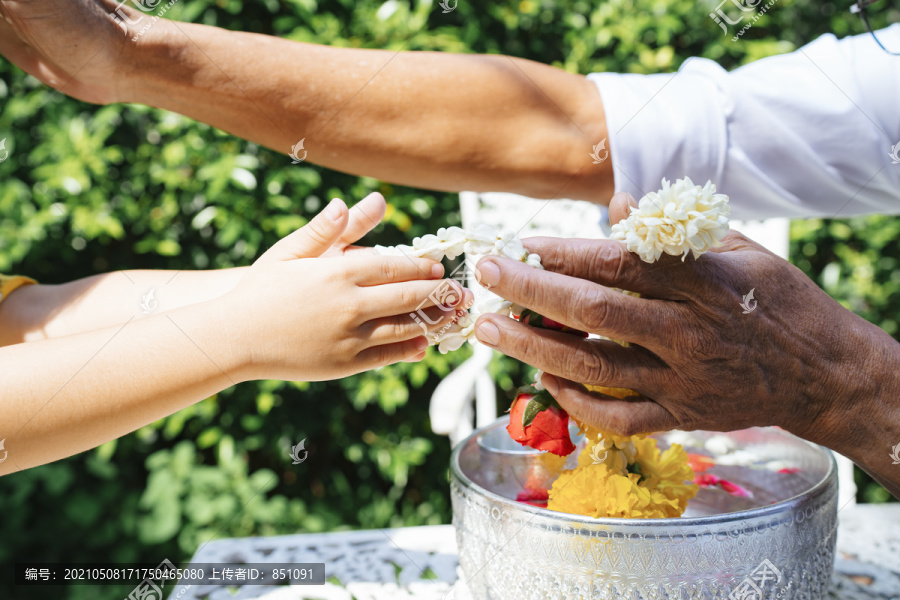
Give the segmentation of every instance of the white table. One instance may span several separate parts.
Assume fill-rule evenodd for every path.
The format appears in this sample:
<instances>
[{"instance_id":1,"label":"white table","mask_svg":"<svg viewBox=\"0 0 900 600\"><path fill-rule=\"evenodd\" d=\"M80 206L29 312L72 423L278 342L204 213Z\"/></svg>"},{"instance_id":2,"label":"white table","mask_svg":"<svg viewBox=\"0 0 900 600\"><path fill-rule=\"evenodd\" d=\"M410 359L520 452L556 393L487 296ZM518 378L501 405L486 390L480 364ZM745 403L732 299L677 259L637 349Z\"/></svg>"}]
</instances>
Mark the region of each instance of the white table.
<instances>
[{"instance_id":1,"label":"white table","mask_svg":"<svg viewBox=\"0 0 900 600\"><path fill-rule=\"evenodd\" d=\"M449 525L395 529L218 540L203 546L192 559L192 563L326 563L326 577L337 577L341 585L279 587L243 586L237 592L214 586L194 586L189 589L177 587L169 594L169 600L240 600L254 598L269 600L445 600L470 600L463 581L459 581L457 549L454 529ZM829 600L900 600L900 504L852 506L840 511L835 571Z\"/></svg>"}]
</instances>

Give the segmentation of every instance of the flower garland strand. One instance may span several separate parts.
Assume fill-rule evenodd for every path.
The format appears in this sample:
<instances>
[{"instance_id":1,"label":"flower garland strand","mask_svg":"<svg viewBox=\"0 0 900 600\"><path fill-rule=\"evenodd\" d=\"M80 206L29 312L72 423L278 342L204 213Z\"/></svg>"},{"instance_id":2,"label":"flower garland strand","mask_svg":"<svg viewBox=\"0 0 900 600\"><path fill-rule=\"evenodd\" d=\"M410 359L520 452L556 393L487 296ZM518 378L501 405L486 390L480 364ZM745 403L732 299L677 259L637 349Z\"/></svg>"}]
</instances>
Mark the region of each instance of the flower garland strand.
<instances>
[{"instance_id":1,"label":"flower garland strand","mask_svg":"<svg viewBox=\"0 0 900 600\"><path fill-rule=\"evenodd\" d=\"M699 487L685 482L695 479L690 460L682 445L674 444L662 453L647 435L618 436L578 423L586 441L575 468L564 470L564 461L552 462L555 480L548 491L532 480L518 497L523 501L563 512L599 517L655 518L680 516ZM711 181L701 188L686 177L671 184L663 178L661 190L645 195L635 207L630 207L628 218L612 226L612 239L624 241L629 251L637 253L644 262L654 263L663 253L695 259L719 243L728 231L728 197L718 193ZM484 223L466 231L458 227L442 228L436 234L414 238L412 246L375 247L378 254L429 258L433 260L454 259L466 252L474 262L487 254L517 260L536 268L543 268L538 255L528 253L513 231L500 232ZM568 430L569 415L543 387L539 370L532 385L519 388L510 409L509 433L518 443L563 457L575 451ZM432 338L442 354L460 348L465 341L475 344L474 323L481 314L494 313L507 315L531 326L556 330L583 337L589 335L516 305L482 287L473 307ZM589 386L590 390L621 398L638 394L632 390Z\"/></svg>"},{"instance_id":2,"label":"flower garland strand","mask_svg":"<svg viewBox=\"0 0 900 600\"><path fill-rule=\"evenodd\" d=\"M445 258L453 260L465 252L473 263L485 255L498 256L517 260L535 268L543 269L538 254L529 253L513 231L499 232L488 224L479 224L467 230L458 227L440 228L437 233L414 238L412 246L400 245L391 247L375 246L375 254L424 258L439 261ZM495 313L517 318L522 312L521 308L482 287L478 291L474 305L448 326L431 337L432 345L436 345L442 354L459 349L464 342L477 343L473 326L481 314Z\"/></svg>"}]
</instances>

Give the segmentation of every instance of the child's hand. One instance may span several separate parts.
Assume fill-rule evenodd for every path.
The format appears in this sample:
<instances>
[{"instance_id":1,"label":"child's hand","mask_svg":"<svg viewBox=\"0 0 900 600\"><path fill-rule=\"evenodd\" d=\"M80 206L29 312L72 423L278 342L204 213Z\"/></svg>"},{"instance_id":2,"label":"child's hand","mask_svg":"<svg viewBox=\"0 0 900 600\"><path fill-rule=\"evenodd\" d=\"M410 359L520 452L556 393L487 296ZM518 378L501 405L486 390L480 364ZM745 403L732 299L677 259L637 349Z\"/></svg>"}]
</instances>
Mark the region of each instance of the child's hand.
<instances>
[{"instance_id":1,"label":"child's hand","mask_svg":"<svg viewBox=\"0 0 900 600\"><path fill-rule=\"evenodd\" d=\"M338 378L403 360L422 358L428 343L421 323L435 322L428 331L434 331L448 324L454 317L454 308L471 302L472 294L454 282L456 303L453 307L436 306L430 297L437 288L449 284L441 279L443 267L432 260L377 256L355 253L351 256L314 258L343 238L349 218L346 206L338 199L306 226L280 241L258 260L233 291L223 297L221 305L229 354L237 365L235 375L241 379L325 380ZM410 314L423 309L428 319L413 320Z\"/></svg>"},{"instance_id":2,"label":"child's hand","mask_svg":"<svg viewBox=\"0 0 900 600\"><path fill-rule=\"evenodd\" d=\"M291 235L287 236L274 245L256 261L256 263L301 258L342 256L354 252L373 254L372 249L353 245L381 222L386 210L386 202L381 194L373 192L354 205L349 211L341 200L334 201L316 218L307 225ZM323 218L324 213L329 209L335 211L333 218Z\"/></svg>"}]
</instances>

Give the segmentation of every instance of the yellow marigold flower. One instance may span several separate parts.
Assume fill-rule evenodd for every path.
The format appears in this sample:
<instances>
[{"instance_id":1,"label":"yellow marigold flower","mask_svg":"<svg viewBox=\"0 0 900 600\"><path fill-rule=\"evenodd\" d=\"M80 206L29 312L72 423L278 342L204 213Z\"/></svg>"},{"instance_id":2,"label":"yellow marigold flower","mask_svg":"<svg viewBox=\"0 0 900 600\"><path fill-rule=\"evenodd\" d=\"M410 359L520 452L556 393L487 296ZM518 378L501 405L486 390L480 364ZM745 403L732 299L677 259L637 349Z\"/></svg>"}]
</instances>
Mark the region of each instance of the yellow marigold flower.
<instances>
[{"instance_id":1,"label":"yellow marigold flower","mask_svg":"<svg viewBox=\"0 0 900 600\"><path fill-rule=\"evenodd\" d=\"M593 517L636 518L668 518L681 516L689 501L697 492L697 486L690 482L693 478L693 471L687 464L686 454L682 446L674 445L663 453L658 450L655 439L641 439L631 438L637 451L636 466L622 468L623 452L613 448L609 450L613 458L599 464L586 460L587 449L579 456L579 465L574 469L564 471L554 483L549 493L548 509Z\"/></svg>"}]
</instances>

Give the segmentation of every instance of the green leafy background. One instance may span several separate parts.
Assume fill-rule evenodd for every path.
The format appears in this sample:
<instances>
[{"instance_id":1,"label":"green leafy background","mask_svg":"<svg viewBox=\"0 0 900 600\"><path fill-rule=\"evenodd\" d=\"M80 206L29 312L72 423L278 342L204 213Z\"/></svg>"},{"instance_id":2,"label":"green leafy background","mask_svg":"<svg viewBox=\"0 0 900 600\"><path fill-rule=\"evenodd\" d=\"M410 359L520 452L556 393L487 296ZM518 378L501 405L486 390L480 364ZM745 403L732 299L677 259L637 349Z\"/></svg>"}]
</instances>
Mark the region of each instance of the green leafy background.
<instances>
[{"instance_id":1,"label":"green leafy background","mask_svg":"<svg viewBox=\"0 0 900 600\"><path fill-rule=\"evenodd\" d=\"M448 440L430 432L426 404L436 384L467 352L446 357L433 353L421 364L396 366L331 383L258 382L239 385L125 437L72 458L0 479L0 564L29 558L49 561L184 562L210 538L449 523ZM198 269L247 265L268 245L301 225L333 196L353 201L376 189L391 203L387 219L370 241L395 244L458 222L458 196L394 186L289 161L286 157L175 114L135 105L93 106L57 94L0 59L0 138L6 138L10 157L0 165L0 272L26 273L51 284L104 271L133 268ZM845 35L864 31L844 2L781 0L737 42L731 42L707 15L715 6L690 0L523 0L519 2L459 2L457 10L444 15L436 2L400 0L180 0L166 17L335 46L507 54L539 60L583 75L592 71L671 72L690 56L710 57L728 68L793 49L827 32ZM900 219L868 217L846 220L809 220L792 225L792 259L827 291L851 309L897 336L900 299ZM73 587L55 589L45 597L101 600L124 597L129 589ZM522 367L509 359L497 359L492 367L505 404L515 383L523 378ZM860 472L860 500L886 501L889 495ZM287 448L305 437L310 455L301 466L291 465ZM898 20L898 12L880 1L876 26ZM19 587L0 597L40 597Z\"/></svg>"}]
</instances>

